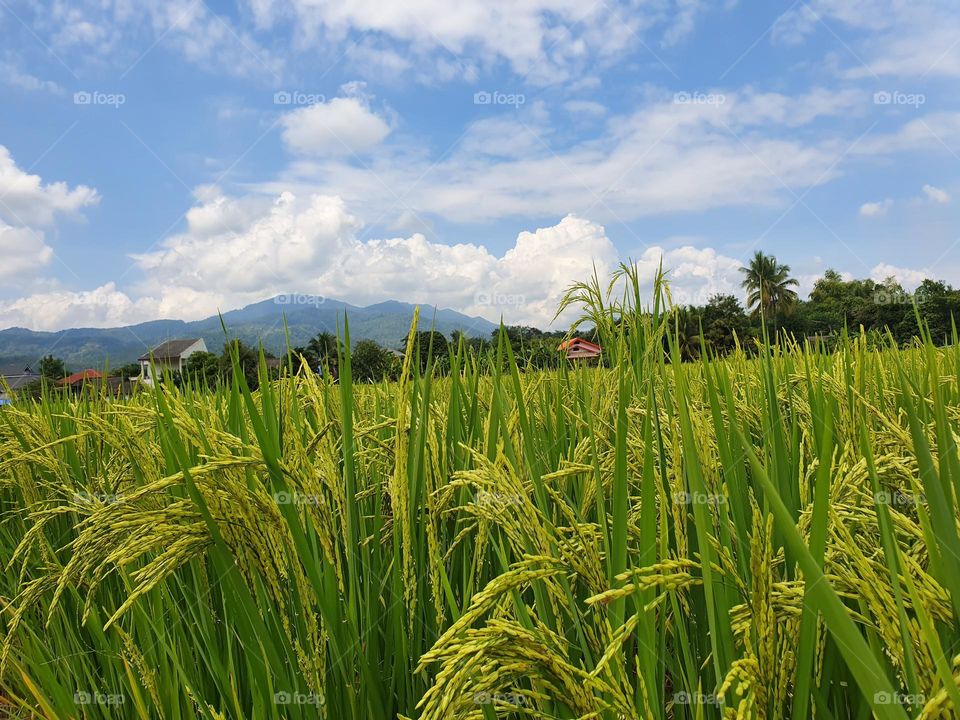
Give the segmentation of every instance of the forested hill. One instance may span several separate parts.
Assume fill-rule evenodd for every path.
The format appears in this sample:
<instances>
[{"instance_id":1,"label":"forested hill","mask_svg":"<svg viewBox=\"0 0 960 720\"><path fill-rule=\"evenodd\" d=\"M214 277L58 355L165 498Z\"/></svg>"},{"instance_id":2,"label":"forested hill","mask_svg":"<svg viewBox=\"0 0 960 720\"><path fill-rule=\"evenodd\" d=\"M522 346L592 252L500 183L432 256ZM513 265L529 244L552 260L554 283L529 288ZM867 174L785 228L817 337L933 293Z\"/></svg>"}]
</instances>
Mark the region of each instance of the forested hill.
<instances>
[{"instance_id":1,"label":"forested hill","mask_svg":"<svg viewBox=\"0 0 960 720\"><path fill-rule=\"evenodd\" d=\"M302 295L279 296L224 313L223 321L230 336L254 346L262 341L267 350L280 354L286 347L288 331L291 346L302 345L322 331L336 333L346 314L349 319L351 340L371 339L389 348L397 347L407 335L415 308L414 304L392 301L362 307L326 298ZM135 360L147 350L170 338L202 337L211 351L218 352L225 340L220 315L196 321L160 320L116 328L77 328L51 332L41 332L20 328L0 329L0 364L36 363L40 357L51 354L64 359L70 367L99 367L107 361L114 367ZM471 317L449 309L435 309L421 306L421 327L429 330L431 326L448 336L456 329L469 336L487 336L498 326L484 318Z\"/></svg>"}]
</instances>

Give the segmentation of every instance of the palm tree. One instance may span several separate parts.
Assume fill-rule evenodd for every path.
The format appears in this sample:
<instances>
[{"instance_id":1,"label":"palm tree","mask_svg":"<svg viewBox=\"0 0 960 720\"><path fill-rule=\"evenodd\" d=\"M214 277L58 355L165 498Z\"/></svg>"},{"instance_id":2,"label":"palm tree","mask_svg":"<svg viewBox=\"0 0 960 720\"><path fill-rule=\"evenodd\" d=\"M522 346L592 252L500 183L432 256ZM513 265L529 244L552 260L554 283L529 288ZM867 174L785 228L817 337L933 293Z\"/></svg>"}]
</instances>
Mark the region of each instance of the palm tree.
<instances>
[{"instance_id":1,"label":"palm tree","mask_svg":"<svg viewBox=\"0 0 960 720\"><path fill-rule=\"evenodd\" d=\"M694 306L678 306L673 311L670 323L670 332L676 341L682 360L694 360L699 358L701 354L701 322L702 318L700 310Z\"/></svg>"},{"instance_id":2,"label":"palm tree","mask_svg":"<svg viewBox=\"0 0 960 720\"><path fill-rule=\"evenodd\" d=\"M307 348L316 355L321 362L337 356L338 346L337 337L328 331L322 331L308 342Z\"/></svg>"},{"instance_id":3,"label":"palm tree","mask_svg":"<svg viewBox=\"0 0 960 720\"><path fill-rule=\"evenodd\" d=\"M790 267L779 263L774 255L765 255L762 251L757 251L748 266L739 268L745 275L742 285L748 292L747 307L755 313L762 312L764 318L771 318L775 327L778 314L789 314L798 299L797 293L791 288L799 286L799 282L790 276Z\"/></svg>"}]
</instances>

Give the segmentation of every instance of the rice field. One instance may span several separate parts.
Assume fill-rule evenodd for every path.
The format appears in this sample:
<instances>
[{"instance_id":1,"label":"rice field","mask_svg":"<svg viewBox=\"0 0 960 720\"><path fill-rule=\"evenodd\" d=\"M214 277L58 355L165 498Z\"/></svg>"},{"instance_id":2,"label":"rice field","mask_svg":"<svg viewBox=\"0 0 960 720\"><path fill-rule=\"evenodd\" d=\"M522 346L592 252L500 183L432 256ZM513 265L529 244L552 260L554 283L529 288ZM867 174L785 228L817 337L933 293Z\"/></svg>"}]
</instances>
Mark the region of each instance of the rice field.
<instances>
[{"instance_id":1,"label":"rice field","mask_svg":"<svg viewBox=\"0 0 960 720\"><path fill-rule=\"evenodd\" d=\"M791 343L683 364L658 289L644 314L636 277L627 272L624 300L612 308L586 284L570 295L596 324L611 368L574 367L520 374L507 344L485 359L458 352L446 377L421 376L409 358L400 383L352 384L348 354L341 359L339 384L310 374L264 383L252 394L241 379L215 393L169 388L119 402L97 397L47 399L0 410L0 641L0 716L31 718L367 718L478 719L951 718L960 716L960 540L958 536L960 345L936 349L928 340L905 349L845 338L831 354Z\"/></svg>"}]
</instances>

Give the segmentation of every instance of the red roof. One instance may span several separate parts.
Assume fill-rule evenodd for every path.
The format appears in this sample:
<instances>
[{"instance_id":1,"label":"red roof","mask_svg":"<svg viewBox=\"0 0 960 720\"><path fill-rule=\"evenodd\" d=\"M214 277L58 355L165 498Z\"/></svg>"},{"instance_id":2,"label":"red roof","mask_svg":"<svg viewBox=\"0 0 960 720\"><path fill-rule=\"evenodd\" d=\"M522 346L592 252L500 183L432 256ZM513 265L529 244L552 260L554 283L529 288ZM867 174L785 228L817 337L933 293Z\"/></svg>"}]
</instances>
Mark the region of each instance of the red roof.
<instances>
[{"instance_id":1,"label":"red roof","mask_svg":"<svg viewBox=\"0 0 960 720\"><path fill-rule=\"evenodd\" d=\"M567 359L595 358L600 356L602 352L601 346L590 341L580 338L572 338L561 343L557 349L561 352L565 352Z\"/></svg>"},{"instance_id":2,"label":"red roof","mask_svg":"<svg viewBox=\"0 0 960 720\"><path fill-rule=\"evenodd\" d=\"M570 350L579 348L584 350L589 349L600 351L602 346L581 338L572 338L561 343L558 347L558 351Z\"/></svg>"},{"instance_id":3,"label":"red roof","mask_svg":"<svg viewBox=\"0 0 960 720\"><path fill-rule=\"evenodd\" d=\"M73 374L57 382L61 385L72 385L79 382L102 378L103 377L102 373L92 369L88 369Z\"/></svg>"}]
</instances>

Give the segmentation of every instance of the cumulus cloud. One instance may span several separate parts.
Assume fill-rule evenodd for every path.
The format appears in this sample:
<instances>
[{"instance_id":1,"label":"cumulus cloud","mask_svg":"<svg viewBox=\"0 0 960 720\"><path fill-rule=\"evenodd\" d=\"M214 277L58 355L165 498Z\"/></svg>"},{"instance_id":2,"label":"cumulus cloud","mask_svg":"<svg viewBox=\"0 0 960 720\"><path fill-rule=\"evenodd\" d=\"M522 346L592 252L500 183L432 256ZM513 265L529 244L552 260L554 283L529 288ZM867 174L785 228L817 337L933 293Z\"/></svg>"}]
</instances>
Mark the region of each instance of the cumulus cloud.
<instances>
[{"instance_id":1,"label":"cumulus cloud","mask_svg":"<svg viewBox=\"0 0 960 720\"><path fill-rule=\"evenodd\" d=\"M651 288L656 274L661 265L666 270L673 302L678 305L704 305L715 294L731 294L738 297L742 295L741 284L742 277L739 268L744 265L743 261L719 253L713 248L700 248L688 245L666 250L656 246L646 249L637 262L640 271L641 285L645 282Z\"/></svg>"},{"instance_id":2,"label":"cumulus cloud","mask_svg":"<svg viewBox=\"0 0 960 720\"><path fill-rule=\"evenodd\" d=\"M58 214L74 214L82 208L95 204L99 198L94 189L81 185L72 188L63 182L45 183L38 175L32 175L18 167L8 149L0 144L0 280L7 286L25 284L36 277L37 271L49 263L55 253L46 241L43 227L52 224Z\"/></svg>"},{"instance_id":3,"label":"cumulus cloud","mask_svg":"<svg viewBox=\"0 0 960 720\"><path fill-rule=\"evenodd\" d=\"M481 245L462 243L450 245L431 241L418 232L406 237L361 239L362 223L339 197L317 195L300 199L287 192L273 199L254 196L231 198L210 187L199 190L197 203L188 214L186 231L166 239L158 250L133 256L143 278L127 290L110 283L89 291L73 292L58 287L17 300L0 302L0 325L22 325L43 330L75 325L112 326L161 317L196 319L283 293L313 293L363 304L395 299L447 307L495 320L545 326L551 321L564 291L571 283L589 276L595 266L600 277L607 277L620 257L602 226L583 217L568 214L555 225L519 233L513 245L499 256ZM676 302L702 302L715 292L736 292L739 262L711 250L686 246L674 249L648 248L638 260L644 280L650 282L661 261L671 272Z\"/></svg>"},{"instance_id":4,"label":"cumulus cloud","mask_svg":"<svg viewBox=\"0 0 960 720\"><path fill-rule=\"evenodd\" d=\"M890 277L894 277L897 281L905 290L910 291L914 290L923 280L932 276L927 270L919 270L900 267L887 263L879 263L871 270L870 277L877 282L881 282Z\"/></svg>"},{"instance_id":5,"label":"cumulus cloud","mask_svg":"<svg viewBox=\"0 0 960 720\"><path fill-rule=\"evenodd\" d=\"M922 189L924 194L930 202L941 204L948 204L951 200L951 196L944 190L936 187L929 184L925 184Z\"/></svg>"},{"instance_id":6,"label":"cumulus cloud","mask_svg":"<svg viewBox=\"0 0 960 720\"><path fill-rule=\"evenodd\" d=\"M282 137L289 150L308 154L337 155L362 153L379 144L391 132L388 123L369 108L361 97L338 97L326 102L299 108L284 116L281 121L283 126Z\"/></svg>"},{"instance_id":7,"label":"cumulus cloud","mask_svg":"<svg viewBox=\"0 0 960 720\"><path fill-rule=\"evenodd\" d=\"M53 250L45 243L43 232L26 227L13 227L0 221L0 277L0 281L8 283L26 273L30 273L40 267L49 263L53 255Z\"/></svg>"},{"instance_id":8,"label":"cumulus cloud","mask_svg":"<svg viewBox=\"0 0 960 720\"><path fill-rule=\"evenodd\" d=\"M859 209L859 214L863 217L876 217L885 215L893 203L893 199L886 199L882 201L863 203Z\"/></svg>"},{"instance_id":9,"label":"cumulus cloud","mask_svg":"<svg viewBox=\"0 0 960 720\"><path fill-rule=\"evenodd\" d=\"M64 182L56 182L44 184L39 176L29 174L18 167L8 149L0 144L0 219L14 225L45 225L51 223L57 213L74 213L84 207L94 205L100 200L97 192L92 188L82 185L71 188Z\"/></svg>"},{"instance_id":10,"label":"cumulus cloud","mask_svg":"<svg viewBox=\"0 0 960 720\"><path fill-rule=\"evenodd\" d=\"M92 290L78 292L60 288L56 288L9 301L0 301L0 327L19 326L42 331L50 331L71 327L114 327L158 318L156 304L149 298L137 301L132 300L127 294L117 289L114 283L108 283Z\"/></svg>"},{"instance_id":11,"label":"cumulus cloud","mask_svg":"<svg viewBox=\"0 0 960 720\"><path fill-rule=\"evenodd\" d=\"M501 312L519 322L548 323L566 286L588 273L594 260L603 271L611 269L617 253L600 225L569 215L553 227L520 233L513 247L498 257L480 245L435 243L418 233L405 237L362 240L359 236L362 224L340 197L320 195L300 199L288 192L280 195L264 210L262 197L234 198L208 196L188 213L188 231L167 239L160 250L133 257L146 278L136 289L139 297L151 297L161 313L183 315L185 305L180 298L190 297L189 310L195 318L288 291L315 293L363 304L390 299L427 303L497 318Z\"/></svg>"}]
</instances>

